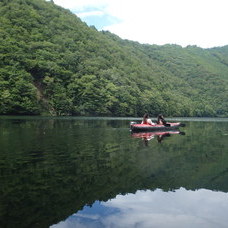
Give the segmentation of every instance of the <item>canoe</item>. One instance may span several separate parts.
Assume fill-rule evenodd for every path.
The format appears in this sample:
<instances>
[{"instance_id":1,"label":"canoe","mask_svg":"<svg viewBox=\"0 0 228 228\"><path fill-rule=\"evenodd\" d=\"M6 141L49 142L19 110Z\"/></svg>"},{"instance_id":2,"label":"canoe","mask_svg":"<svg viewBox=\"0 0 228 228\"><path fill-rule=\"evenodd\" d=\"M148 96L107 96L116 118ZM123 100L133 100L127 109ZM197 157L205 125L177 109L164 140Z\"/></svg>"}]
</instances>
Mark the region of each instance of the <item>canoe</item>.
<instances>
[{"instance_id":1,"label":"canoe","mask_svg":"<svg viewBox=\"0 0 228 228\"><path fill-rule=\"evenodd\" d=\"M177 129L182 126L184 125L179 122L175 123L167 123L166 125L158 124L153 125L145 124L138 124L134 122L131 122L130 127L131 131L134 132L142 132L159 131L166 131L170 130Z\"/></svg>"}]
</instances>

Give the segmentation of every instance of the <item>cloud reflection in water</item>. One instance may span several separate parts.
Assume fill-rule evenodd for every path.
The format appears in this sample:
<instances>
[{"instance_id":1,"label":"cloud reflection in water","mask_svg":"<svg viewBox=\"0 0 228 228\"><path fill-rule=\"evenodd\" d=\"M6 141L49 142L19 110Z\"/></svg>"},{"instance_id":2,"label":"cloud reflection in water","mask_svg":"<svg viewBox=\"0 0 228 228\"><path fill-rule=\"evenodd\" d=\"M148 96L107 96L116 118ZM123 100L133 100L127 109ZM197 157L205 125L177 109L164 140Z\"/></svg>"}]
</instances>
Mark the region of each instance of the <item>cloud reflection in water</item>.
<instances>
[{"instance_id":1,"label":"cloud reflection in water","mask_svg":"<svg viewBox=\"0 0 228 228\"><path fill-rule=\"evenodd\" d=\"M198 227L202 228L227 227L228 221L227 210L228 212L228 197L227 193L219 192L214 192L210 190L202 189L194 191L190 191L182 188L173 192L164 192L158 189L154 191L137 191L135 194L119 195L114 199L104 202L95 202L92 207L85 206L83 210L69 217L64 221L50 227L53 228L70 228L74 227L81 228L102 228L121 227L128 228L132 227L149 228L153 227L160 228L171 227L175 228L177 227L194 228Z\"/></svg>"}]
</instances>

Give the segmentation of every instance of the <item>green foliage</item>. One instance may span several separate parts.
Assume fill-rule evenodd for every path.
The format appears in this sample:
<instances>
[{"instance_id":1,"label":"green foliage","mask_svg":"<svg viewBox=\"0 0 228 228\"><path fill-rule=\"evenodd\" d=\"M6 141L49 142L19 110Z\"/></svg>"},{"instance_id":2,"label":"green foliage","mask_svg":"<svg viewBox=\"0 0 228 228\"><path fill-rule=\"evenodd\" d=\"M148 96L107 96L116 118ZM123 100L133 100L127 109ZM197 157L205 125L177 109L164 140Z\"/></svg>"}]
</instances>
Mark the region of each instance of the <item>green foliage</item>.
<instances>
[{"instance_id":1,"label":"green foliage","mask_svg":"<svg viewBox=\"0 0 228 228\"><path fill-rule=\"evenodd\" d=\"M44 0L5 0L0 2L0 85L1 89L0 98L0 114L39 114L45 112L54 115L97 115L120 116L141 116L146 110L154 116L161 112L166 116L228 116L228 46L219 48L203 49L193 46L183 48L177 45L144 45L134 42L121 39L115 35L105 31L99 32L93 27L89 27L69 11Z\"/></svg>"}]
</instances>

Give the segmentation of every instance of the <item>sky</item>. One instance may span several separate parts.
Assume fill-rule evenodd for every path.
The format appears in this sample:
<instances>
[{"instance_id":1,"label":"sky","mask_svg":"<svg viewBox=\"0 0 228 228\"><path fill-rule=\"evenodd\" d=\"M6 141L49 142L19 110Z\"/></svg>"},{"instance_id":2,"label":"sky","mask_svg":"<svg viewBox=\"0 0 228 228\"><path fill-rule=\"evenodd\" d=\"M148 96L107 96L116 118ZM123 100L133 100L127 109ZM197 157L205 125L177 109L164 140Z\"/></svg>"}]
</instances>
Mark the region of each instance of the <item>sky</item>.
<instances>
[{"instance_id":1,"label":"sky","mask_svg":"<svg viewBox=\"0 0 228 228\"><path fill-rule=\"evenodd\" d=\"M55 4L59 5L65 8L69 9L90 26L93 25L99 30L103 30L112 32L122 38L142 43L162 45L167 44L177 44L184 47L188 45L196 45L203 48L228 45L228 31L227 27L228 17L228 0L54 0Z\"/></svg>"}]
</instances>

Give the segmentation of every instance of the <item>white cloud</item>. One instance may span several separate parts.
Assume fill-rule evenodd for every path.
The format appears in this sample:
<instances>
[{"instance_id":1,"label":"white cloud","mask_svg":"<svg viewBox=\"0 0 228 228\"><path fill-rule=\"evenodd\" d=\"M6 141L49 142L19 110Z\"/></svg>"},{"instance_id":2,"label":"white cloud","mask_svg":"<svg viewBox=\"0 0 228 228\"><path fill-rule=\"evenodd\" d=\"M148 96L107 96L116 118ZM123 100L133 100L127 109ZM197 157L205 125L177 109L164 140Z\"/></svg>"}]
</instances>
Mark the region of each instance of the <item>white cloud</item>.
<instances>
[{"instance_id":1,"label":"white cloud","mask_svg":"<svg viewBox=\"0 0 228 228\"><path fill-rule=\"evenodd\" d=\"M80 11L90 8L96 7L97 8L103 7L107 4L107 0L54 0L55 4L59 5L65 8L69 9L73 11L75 10Z\"/></svg>"},{"instance_id":2,"label":"white cloud","mask_svg":"<svg viewBox=\"0 0 228 228\"><path fill-rule=\"evenodd\" d=\"M228 33L226 28L228 19L227 8L228 10L228 0L143 0L138 1L126 0L55 0L55 3L79 13L86 13L89 8L96 9L95 12L99 12L119 19L119 23L103 27L103 30L108 30L118 35L123 38L138 41L142 43L158 44L175 43L184 46L189 45L197 45L203 47L220 46L228 44ZM82 18L87 14L81 14Z\"/></svg>"}]
</instances>

